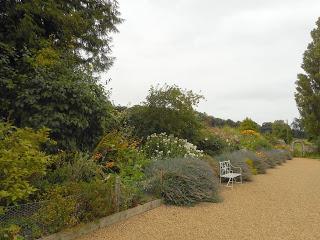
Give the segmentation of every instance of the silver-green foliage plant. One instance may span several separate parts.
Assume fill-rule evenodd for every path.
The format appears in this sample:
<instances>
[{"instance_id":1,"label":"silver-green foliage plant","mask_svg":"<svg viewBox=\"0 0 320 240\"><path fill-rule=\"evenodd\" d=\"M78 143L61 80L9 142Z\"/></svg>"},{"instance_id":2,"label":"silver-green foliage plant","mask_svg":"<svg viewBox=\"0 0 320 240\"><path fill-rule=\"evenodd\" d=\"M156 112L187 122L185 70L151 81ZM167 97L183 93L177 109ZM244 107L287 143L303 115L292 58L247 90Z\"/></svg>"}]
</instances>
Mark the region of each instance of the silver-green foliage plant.
<instances>
[{"instance_id":1,"label":"silver-green foliage plant","mask_svg":"<svg viewBox=\"0 0 320 240\"><path fill-rule=\"evenodd\" d=\"M146 170L146 174L148 178L148 184L147 186L148 190L161 196L167 204L178 205L193 205L199 202L215 202L219 201L218 192L218 183L217 179L208 163L196 158L188 157L186 158L177 158L154 161Z\"/></svg>"},{"instance_id":2,"label":"silver-green foliage plant","mask_svg":"<svg viewBox=\"0 0 320 240\"><path fill-rule=\"evenodd\" d=\"M232 165L236 167L241 167L243 180L248 181L250 181L252 176L252 172L251 172L250 168L246 162L249 159L246 154L246 151L240 150L239 151L235 151L230 153L224 153L216 157L217 160L220 161L225 161L230 160Z\"/></svg>"},{"instance_id":3,"label":"silver-green foliage plant","mask_svg":"<svg viewBox=\"0 0 320 240\"><path fill-rule=\"evenodd\" d=\"M143 151L145 152L147 156L153 159L162 159L180 157L191 157L200 158L203 156L203 152L197 149L197 146L196 146L184 139L180 139L172 135L167 135L165 132L160 134L153 134L148 137L143 147Z\"/></svg>"}]
</instances>

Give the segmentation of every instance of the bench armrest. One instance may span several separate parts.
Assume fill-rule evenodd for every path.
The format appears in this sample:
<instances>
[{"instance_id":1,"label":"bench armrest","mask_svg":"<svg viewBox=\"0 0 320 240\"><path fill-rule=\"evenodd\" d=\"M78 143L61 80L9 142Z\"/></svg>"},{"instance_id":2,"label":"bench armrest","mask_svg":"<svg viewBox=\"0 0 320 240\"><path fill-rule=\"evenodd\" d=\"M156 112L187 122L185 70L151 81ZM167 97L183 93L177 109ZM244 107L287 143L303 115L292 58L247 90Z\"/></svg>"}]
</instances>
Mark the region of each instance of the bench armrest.
<instances>
[{"instance_id":1,"label":"bench armrest","mask_svg":"<svg viewBox=\"0 0 320 240\"><path fill-rule=\"evenodd\" d=\"M233 166L230 162L230 166L234 169L238 169L241 174L242 172L242 168L241 167L237 167Z\"/></svg>"}]
</instances>

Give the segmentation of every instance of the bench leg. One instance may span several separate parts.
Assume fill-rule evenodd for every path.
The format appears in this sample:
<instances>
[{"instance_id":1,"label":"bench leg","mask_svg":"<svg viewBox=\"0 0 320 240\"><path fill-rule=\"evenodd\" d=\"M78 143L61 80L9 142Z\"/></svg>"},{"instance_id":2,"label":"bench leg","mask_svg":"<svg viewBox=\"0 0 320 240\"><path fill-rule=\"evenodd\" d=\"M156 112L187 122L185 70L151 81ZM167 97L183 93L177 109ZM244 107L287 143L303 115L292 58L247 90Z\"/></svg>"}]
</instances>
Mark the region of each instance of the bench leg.
<instances>
[{"instance_id":1,"label":"bench leg","mask_svg":"<svg viewBox=\"0 0 320 240\"><path fill-rule=\"evenodd\" d=\"M229 178L228 182L226 186L229 187L230 187L234 188L233 187L234 178ZM231 186L230 185L231 182Z\"/></svg>"}]
</instances>

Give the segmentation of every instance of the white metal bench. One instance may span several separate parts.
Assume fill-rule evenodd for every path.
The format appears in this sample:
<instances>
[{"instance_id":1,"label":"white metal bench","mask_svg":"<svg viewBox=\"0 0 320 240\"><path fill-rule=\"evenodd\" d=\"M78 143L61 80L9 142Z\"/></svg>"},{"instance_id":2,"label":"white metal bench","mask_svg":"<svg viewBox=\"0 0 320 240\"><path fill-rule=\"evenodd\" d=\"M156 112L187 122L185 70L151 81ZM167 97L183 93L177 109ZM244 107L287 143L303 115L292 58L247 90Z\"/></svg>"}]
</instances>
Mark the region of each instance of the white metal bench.
<instances>
[{"instance_id":1,"label":"white metal bench","mask_svg":"<svg viewBox=\"0 0 320 240\"><path fill-rule=\"evenodd\" d=\"M242 183L242 169L239 167L235 167L231 164L230 160L226 160L228 161L224 161L220 162L220 185L222 181L222 178L227 178L228 180L227 187L233 187L233 183L235 182L238 183ZM238 177L240 180L239 182L235 181L237 180Z\"/></svg>"}]
</instances>

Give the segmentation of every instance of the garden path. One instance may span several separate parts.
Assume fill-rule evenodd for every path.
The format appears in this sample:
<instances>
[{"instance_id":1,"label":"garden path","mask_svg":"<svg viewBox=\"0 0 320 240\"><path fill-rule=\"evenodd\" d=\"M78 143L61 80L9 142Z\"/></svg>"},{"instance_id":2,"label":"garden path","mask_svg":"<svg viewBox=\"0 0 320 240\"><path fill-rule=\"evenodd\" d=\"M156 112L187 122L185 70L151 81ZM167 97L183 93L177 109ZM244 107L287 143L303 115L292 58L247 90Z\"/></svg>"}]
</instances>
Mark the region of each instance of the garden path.
<instances>
[{"instance_id":1,"label":"garden path","mask_svg":"<svg viewBox=\"0 0 320 240\"><path fill-rule=\"evenodd\" d=\"M163 206L114 225L104 228L78 239L79 240L141 240L145 239L156 240L193 240L204 239L208 240L231 239L279 240L320 239L320 161L307 159L296 158L274 169L268 170L268 174L255 176L252 182L234 186L234 190L226 189L222 190L223 202L217 204L205 203L188 208L182 207Z\"/></svg>"}]
</instances>

